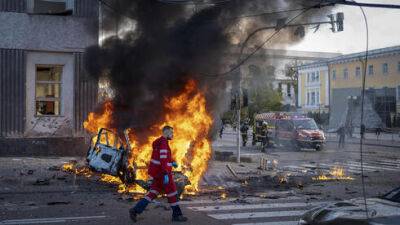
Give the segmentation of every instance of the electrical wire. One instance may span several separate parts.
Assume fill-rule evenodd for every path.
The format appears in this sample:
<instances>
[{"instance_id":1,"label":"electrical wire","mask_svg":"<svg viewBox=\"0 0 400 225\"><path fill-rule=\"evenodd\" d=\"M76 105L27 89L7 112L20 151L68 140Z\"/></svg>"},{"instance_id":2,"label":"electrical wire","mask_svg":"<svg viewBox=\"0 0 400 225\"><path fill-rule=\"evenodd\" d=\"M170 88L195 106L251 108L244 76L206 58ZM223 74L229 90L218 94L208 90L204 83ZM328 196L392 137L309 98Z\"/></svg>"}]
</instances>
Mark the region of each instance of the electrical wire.
<instances>
[{"instance_id":1,"label":"electrical wire","mask_svg":"<svg viewBox=\"0 0 400 225\"><path fill-rule=\"evenodd\" d=\"M363 149L363 135L365 135L361 133L365 132L364 118L364 105L365 97L366 75L368 63L369 45L369 30L368 21L364 10L362 6L359 6L360 9L362 13L364 19L366 31L366 42L365 61L363 71L362 87L361 94L361 116L360 121L361 119L360 126L360 159L361 175L362 191L364 202L366 217L368 223L369 218L367 202L366 197L366 191L364 174L364 170ZM364 129L361 129L361 127L364 127Z\"/></svg>"},{"instance_id":2,"label":"electrical wire","mask_svg":"<svg viewBox=\"0 0 400 225\"><path fill-rule=\"evenodd\" d=\"M201 74L202 76L207 77L224 77L222 76L232 75L231 73L237 69L247 61L256 53L260 50L273 38L284 28L298 18L313 8L322 7L320 3L319 4L308 7L286 22L283 26L279 28L272 34L254 50L243 59L241 61L242 54L239 55L237 64L227 71L221 73L211 74Z\"/></svg>"},{"instance_id":3,"label":"electrical wire","mask_svg":"<svg viewBox=\"0 0 400 225\"><path fill-rule=\"evenodd\" d=\"M191 0L187 1L171 0L159 0L157 1L163 3L168 4L185 5L213 5L220 4L232 1L233 0L224 0L208 2L200 1L195 1Z\"/></svg>"}]
</instances>

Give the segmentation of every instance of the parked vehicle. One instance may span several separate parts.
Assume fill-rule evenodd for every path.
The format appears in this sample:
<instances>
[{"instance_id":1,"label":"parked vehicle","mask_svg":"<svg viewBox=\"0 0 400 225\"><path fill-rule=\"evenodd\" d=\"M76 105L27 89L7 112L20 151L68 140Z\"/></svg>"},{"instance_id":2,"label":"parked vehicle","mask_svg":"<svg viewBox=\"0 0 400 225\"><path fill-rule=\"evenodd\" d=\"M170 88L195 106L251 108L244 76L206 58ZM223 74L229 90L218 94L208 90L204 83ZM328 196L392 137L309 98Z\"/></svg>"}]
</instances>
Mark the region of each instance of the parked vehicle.
<instances>
[{"instance_id":1,"label":"parked vehicle","mask_svg":"<svg viewBox=\"0 0 400 225\"><path fill-rule=\"evenodd\" d=\"M253 143L262 142L264 147L273 145L271 144L288 146L298 150L302 148L312 148L318 151L322 149L325 143L325 135L323 131L319 129L317 125L313 119L297 113L277 112L272 113L266 113L255 115L255 128L253 134ZM264 128L260 124L266 124Z\"/></svg>"},{"instance_id":2,"label":"parked vehicle","mask_svg":"<svg viewBox=\"0 0 400 225\"><path fill-rule=\"evenodd\" d=\"M90 145L88 150L86 159L89 167L92 171L103 173L119 177L122 182L126 184L136 184L149 191L150 182L136 179L136 171L140 169L147 169L147 167L143 167L139 168L135 165L130 165L128 161L130 154L130 150L129 137L126 131L124 132L125 136L125 142L114 132L105 128L101 128L96 136L92 137ZM184 190L185 186L190 184L188 178L181 172L174 171L174 177L179 196Z\"/></svg>"}]
</instances>

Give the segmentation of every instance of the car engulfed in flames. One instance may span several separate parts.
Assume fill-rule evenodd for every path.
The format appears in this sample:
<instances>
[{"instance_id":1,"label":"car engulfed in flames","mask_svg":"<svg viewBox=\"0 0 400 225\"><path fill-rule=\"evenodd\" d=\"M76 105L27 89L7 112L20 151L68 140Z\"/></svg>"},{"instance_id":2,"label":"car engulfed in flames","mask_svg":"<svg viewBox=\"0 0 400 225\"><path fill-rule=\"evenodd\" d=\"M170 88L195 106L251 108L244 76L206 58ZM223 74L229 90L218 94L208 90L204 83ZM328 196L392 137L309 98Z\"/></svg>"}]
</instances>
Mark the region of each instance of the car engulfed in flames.
<instances>
[{"instance_id":1,"label":"car engulfed in flames","mask_svg":"<svg viewBox=\"0 0 400 225\"><path fill-rule=\"evenodd\" d=\"M187 194L193 194L199 191L199 183L208 166L208 162L211 157L211 146L209 138L209 134L213 121L206 108L206 99L204 93L197 87L195 80L188 80L182 92L169 98L165 98L163 108L164 114L162 119L155 123L148 129L150 133L144 141L139 139L134 128L127 128L121 136L117 128L113 127L113 116L115 109L112 101L105 101L100 111L89 113L87 120L84 123L84 128L91 134L97 134L92 138L87 157L88 164L91 169L109 176L105 176L104 182L114 182L117 176L121 181L119 189L125 192L134 193L138 192L143 193L148 187L148 178L147 169L150 159L152 151L152 142L161 135L161 128L166 125L172 126L175 129L174 138L170 143L174 160L178 163L179 167L174 172L176 184L183 191Z\"/></svg>"},{"instance_id":2,"label":"car engulfed in flames","mask_svg":"<svg viewBox=\"0 0 400 225\"><path fill-rule=\"evenodd\" d=\"M145 168L138 168L134 165L129 164L130 147L128 135L125 135L126 139L124 143L113 131L103 128L101 128L96 136L92 138L90 146L87 153L86 159L89 168L93 171L98 172L103 174L101 180L106 182L115 183L121 185L120 190L126 191L126 186L137 185L148 192L150 185L150 181L146 181L136 178L136 174L139 169L147 169ZM174 171L174 178L177 187L178 195L182 194L186 186L190 184L189 178L181 172L177 171ZM126 130L124 133L127 134Z\"/></svg>"}]
</instances>

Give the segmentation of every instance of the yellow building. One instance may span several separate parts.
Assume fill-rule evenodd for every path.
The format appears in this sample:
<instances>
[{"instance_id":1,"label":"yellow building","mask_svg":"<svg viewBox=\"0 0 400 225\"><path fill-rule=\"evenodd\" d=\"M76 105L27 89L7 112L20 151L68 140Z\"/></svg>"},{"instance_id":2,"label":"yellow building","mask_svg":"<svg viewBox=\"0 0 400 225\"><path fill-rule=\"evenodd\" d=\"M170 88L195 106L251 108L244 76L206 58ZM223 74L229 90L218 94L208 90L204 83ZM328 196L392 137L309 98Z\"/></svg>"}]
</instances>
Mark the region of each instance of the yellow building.
<instances>
[{"instance_id":1,"label":"yellow building","mask_svg":"<svg viewBox=\"0 0 400 225\"><path fill-rule=\"evenodd\" d=\"M371 50L368 53L368 59L365 63L365 52L343 55L323 61L304 65L298 68L299 74L298 99L300 111L306 112L325 111L329 110L330 116L329 127L336 127L345 124L351 123L351 126L359 126L356 121L361 121L356 115L346 116L350 114L360 114L357 110L361 109L359 105L361 95L362 81L365 65L366 64L366 87L365 91L366 101L367 118L366 120L379 118L374 122L374 126L369 120L370 127L379 126L379 122L384 126L400 125L400 46L395 46L386 48ZM350 103L355 106L349 106Z\"/></svg>"},{"instance_id":2,"label":"yellow building","mask_svg":"<svg viewBox=\"0 0 400 225\"><path fill-rule=\"evenodd\" d=\"M301 66L298 69L299 78L298 79L298 103L300 108L302 112L306 113L311 112L328 112L329 106L329 87L328 64L325 62L317 62Z\"/></svg>"},{"instance_id":3,"label":"yellow building","mask_svg":"<svg viewBox=\"0 0 400 225\"><path fill-rule=\"evenodd\" d=\"M368 52L368 57L366 71L366 89L365 96L370 103L371 107L379 116L383 124L389 127L395 123L400 112L400 46L372 50ZM336 120L343 114L349 98L356 99L361 96L362 80L365 67L365 52L361 52L342 56L334 58L328 61L330 75L331 117L337 117ZM331 122L335 123L335 118L331 118Z\"/></svg>"}]
</instances>

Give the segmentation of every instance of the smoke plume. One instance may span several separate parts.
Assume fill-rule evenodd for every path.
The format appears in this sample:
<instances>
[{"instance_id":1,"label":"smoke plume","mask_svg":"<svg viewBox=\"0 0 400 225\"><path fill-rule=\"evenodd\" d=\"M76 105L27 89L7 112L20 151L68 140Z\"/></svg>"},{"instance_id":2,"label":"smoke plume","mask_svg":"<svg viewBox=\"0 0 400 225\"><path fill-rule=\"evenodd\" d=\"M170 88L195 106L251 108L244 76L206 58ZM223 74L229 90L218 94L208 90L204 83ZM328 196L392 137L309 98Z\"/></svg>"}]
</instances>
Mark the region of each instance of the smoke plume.
<instances>
[{"instance_id":1,"label":"smoke plume","mask_svg":"<svg viewBox=\"0 0 400 225\"><path fill-rule=\"evenodd\" d=\"M194 5L187 1L181 4L158 0L104 0L102 6L103 10L102 21L102 31L112 35L105 40L101 46L92 46L86 50L86 66L90 75L99 78L104 76L108 78L115 93L113 100L116 110L113 120L113 127L121 129L132 127L136 129L139 137L144 137L148 128L162 119L165 112L164 99L175 95L182 91L185 84L190 78L196 80L199 86L206 94L209 110L215 114L219 111L220 100L224 98L224 87L226 79L234 79L231 75L217 76L212 76L222 72L237 62L227 62L224 57L235 48L233 44L242 42L248 34L260 26L274 25L277 19L296 15L292 13L269 14L255 17L244 17L242 16L280 9L290 9L309 6L311 1L303 0L290 1L276 0L218 0L213 4L202 4ZM292 35L293 30L287 29L274 42L286 44L295 43L301 39ZM301 16L296 22L307 21L321 13L318 9ZM254 38L254 43L264 38L265 34L261 34ZM124 34L116 35L118 30L128 29Z\"/></svg>"}]
</instances>

